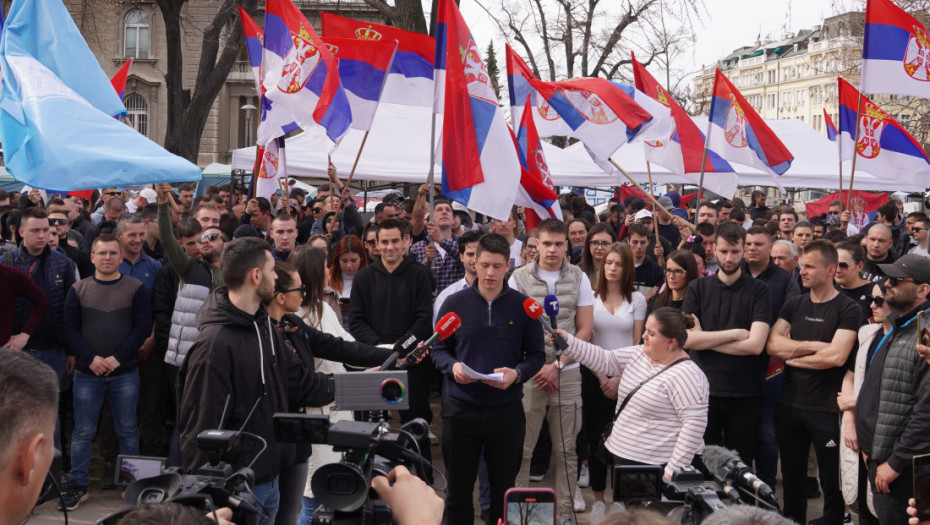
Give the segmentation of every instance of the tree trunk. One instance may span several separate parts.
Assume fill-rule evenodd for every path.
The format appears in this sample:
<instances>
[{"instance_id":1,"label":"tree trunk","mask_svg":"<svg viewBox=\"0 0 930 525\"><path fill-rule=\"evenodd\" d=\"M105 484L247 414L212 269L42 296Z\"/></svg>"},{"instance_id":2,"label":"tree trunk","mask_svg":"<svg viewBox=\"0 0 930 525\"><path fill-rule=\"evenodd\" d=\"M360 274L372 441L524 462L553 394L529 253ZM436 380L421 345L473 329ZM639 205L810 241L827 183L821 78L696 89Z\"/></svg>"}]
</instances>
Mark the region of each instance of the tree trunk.
<instances>
[{"instance_id":1,"label":"tree trunk","mask_svg":"<svg viewBox=\"0 0 930 525\"><path fill-rule=\"evenodd\" d=\"M417 33L427 34L428 28L422 4L420 0L395 0L395 18L393 22L395 26L401 29Z\"/></svg>"}]
</instances>

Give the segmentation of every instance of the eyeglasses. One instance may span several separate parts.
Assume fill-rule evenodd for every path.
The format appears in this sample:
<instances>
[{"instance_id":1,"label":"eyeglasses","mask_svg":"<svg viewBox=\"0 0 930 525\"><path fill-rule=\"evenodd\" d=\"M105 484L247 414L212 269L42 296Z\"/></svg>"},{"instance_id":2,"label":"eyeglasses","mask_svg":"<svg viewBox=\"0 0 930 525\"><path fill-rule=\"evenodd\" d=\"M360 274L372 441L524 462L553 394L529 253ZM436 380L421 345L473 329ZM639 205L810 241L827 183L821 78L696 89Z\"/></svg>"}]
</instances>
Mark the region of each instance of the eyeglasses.
<instances>
[{"instance_id":1,"label":"eyeglasses","mask_svg":"<svg viewBox=\"0 0 930 525\"><path fill-rule=\"evenodd\" d=\"M204 234L198 237L197 241L200 245L206 241L214 242L220 236L220 232L214 232L212 233Z\"/></svg>"},{"instance_id":2,"label":"eyeglasses","mask_svg":"<svg viewBox=\"0 0 930 525\"><path fill-rule=\"evenodd\" d=\"M300 287L290 289L280 292L281 294L285 294L293 292L300 292L301 296L306 294L306 287L305 285L301 285Z\"/></svg>"},{"instance_id":3,"label":"eyeglasses","mask_svg":"<svg viewBox=\"0 0 930 525\"><path fill-rule=\"evenodd\" d=\"M119 192L117 191L112 191L108 192L104 192L103 194L109 196L115 196L119 195Z\"/></svg>"},{"instance_id":4,"label":"eyeglasses","mask_svg":"<svg viewBox=\"0 0 930 525\"><path fill-rule=\"evenodd\" d=\"M915 279L909 278L901 278L889 277L886 282L887 286L897 287L900 283L909 282L916 283Z\"/></svg>"},{"instance_id":5,"label":"eyeglasses","mask_svg":"<svg viewBox=\"0 0 930 525\"><path fill-rule=\"evenodd\" d=\"M366 240L365 243L370 246L377 246L378 243L376 239L368 239L370 240Z\"/></svg>"},{"instance_id":6,"label":"eyeglasses","mask_svg":"<svg viewBox=\"0 0 930 525\"><path fill-rule=\"evenodd\" d=\"M600 248L604 248L610 246L612 242L608 241L593 241L589 244L592 246Z\"/></svg>"},{"instance_id":7,"label":"eyeglasses","mask_svg":"<svg viewBox=\"0 0 930 525\"><path fill-rule=\"evenodd\" d=\"M53 219L49 218L49 224L52 226L59 226L68 224L69 221L66 219Z\"/></svg>"},{"instance_id":8,"label":"eyeglasses","mask_svg":"<svg viewBox=\"0 0 930 525\"><path fill-rule=\"evenodd\" d=\"M849 268L849 264L845 262L839 262L838 264L838 268L845 270Z\"/></svg>"},{"instance_id":9,"label":"eyeglasses","mask_svg":"<svg viewBox=\"0 0 930 525\"><path fill-rule=\"evenodd\" d=\"M685 274L687 272L686 271L682 269L678 269L666 268L665 271L666 275L680 276Z\"/></svg>"},{"instance_id":10,"label":"eyeglasses","mask_svg":"<svg viewBox=\"0 0 930 525\"><path fill-rule=\"evenodd\" d=\"M878 307L882 307L885 301L884 297L880 296L875 296L871 297L872 304L873 303Z\"/></svg>"},{"instance_id":11,"label":"eyeglasses","mask_svg":"<svg viewBox=\"0 0 930 525\"><path fill-rule=\"evenodd\" d=\"M122 253L118 251L101 251L97 252L94 252L94 254L102 258L115 257L119 256Z\"/></svg>"},{"instance_id":12,"label":"eyeglasses","mask_svg":"<svg viewBox=\"0 0 930 525\"><path fill-rule=\"evenodd\" d=\"M927 228L913 227L912 226L911 231L914 232L928 230L930 230L930 229Z\"/></svg>"},{"instance_id":13,"label":"eyeglasses","mask_svg":"<svg viewBox=\"0 0 930 525\"><path fill-rule=\"evenodd\" d=\"M536 245L532 245L526 244L528 245L524 245L524 249L525 249L528 251L538 251L538 246Z\"/></svg>"},{"instance_id":14,"label":"eyeglasses","mask_svg":"<svg viewBox=\"0 0 930 525\"><path fill-rule=\"evenodd\" d=\"M835 215L839 215L842 213L838 211L828 211L828 213L827 214L832 216Z\"/></svg>"},{"instance_id":15,"label":"eyeglasses","mask_svg":"<svg viewBox=\"0 0 930 525\"><path fill-rule=\"evenodd\" d=\"M321 208L312 208L312 212L315 213L322 213L323 209Z\"/></svg>"}]
</instances>

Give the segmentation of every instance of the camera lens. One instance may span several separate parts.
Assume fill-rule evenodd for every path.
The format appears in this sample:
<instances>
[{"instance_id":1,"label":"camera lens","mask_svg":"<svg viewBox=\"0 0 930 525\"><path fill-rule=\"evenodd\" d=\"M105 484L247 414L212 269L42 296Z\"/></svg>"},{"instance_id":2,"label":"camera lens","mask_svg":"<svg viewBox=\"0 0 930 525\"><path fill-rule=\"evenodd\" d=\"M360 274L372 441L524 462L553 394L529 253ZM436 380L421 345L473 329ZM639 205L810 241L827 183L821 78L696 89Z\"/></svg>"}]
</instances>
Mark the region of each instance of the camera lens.
<instances>
[{"instance_id":1,"label":"camera lens","mask_svg":"<svg viewBox=\"0 0 930 525\"><path fill-rule=\"evenodd\" d=\"M380 394L382 399L388 403L395 404L400 402L404 398L405 390L403 383L396 379L387 379L381 383Z\"/></svg>"},{"instance_id":2,"label":"camera lens","mask_svg":"<svg viewBox=\"0 0 930 525\"><path fill-rule=\"evenodd\" d=\"M323 465L314 473L311 479L311 488L316 499L324 505L340 512L352 512L360 508L367 498L369 481L357 466L339 462Z\"/></svg>"},{"instance_id":3,"label":"camera lens","mask_svg":"<svg viewBox=\"0 0 930 525\"><path fill-rule=\"evenodd\" d=\"M357 479L354 475L342 473L337 473L330 476L326 481L326 487L329 494L340 495L353 494L358 490Z\"/></svg>"}]
</instances>

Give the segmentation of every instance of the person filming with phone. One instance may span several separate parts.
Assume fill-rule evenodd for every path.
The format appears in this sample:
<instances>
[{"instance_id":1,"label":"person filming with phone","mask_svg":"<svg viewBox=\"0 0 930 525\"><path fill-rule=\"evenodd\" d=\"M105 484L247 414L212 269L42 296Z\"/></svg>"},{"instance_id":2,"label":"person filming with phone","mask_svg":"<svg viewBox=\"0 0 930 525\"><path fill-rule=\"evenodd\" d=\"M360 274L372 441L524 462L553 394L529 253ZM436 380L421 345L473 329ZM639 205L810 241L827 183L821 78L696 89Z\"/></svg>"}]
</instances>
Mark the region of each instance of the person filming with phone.
<instances>
[{"instance_id":1,"label":"person filming with phone","mask_svg":"<svg viewBox=\"0 0 930 525\"><path fill-rule=\"evenodd\" d=\"M621 379L618 388L618 406L609 435L603 445L614 457L615 465L663 465L665 478L670 480L675 471L691 464L694 456L703 450L703 436L707 423L709 384L705 374L688 356L684 348L689 329L693 327L693 318L669 307L662 307L651 313L646 321L642 345L607 350L580 340L561 330L556 331L568 344L565 354L581 363L593 371ZM590 429L592 433L602 429Z\"/></svg>"},{"instance_id":2,"label":"person filming with phone","mask_svg":"<svg viewBox=\"0 0 930 525\"><path fill-rule=\"evenodd\" d=\"M887 277L885 303L900 314L891 329L882 339L866 364L866 370L856 404L855 421L859 448L868 471L869 482L872 488L875 513L881 524L907 523L908 500L913 496L912 469L911 464L913 456L930 452L930 442L926 438L930 430L930 366L917 352L919 314L930 308L930 258L908 253L892 264L879 264L879 268Z\"/></svg>"}]
</instances>

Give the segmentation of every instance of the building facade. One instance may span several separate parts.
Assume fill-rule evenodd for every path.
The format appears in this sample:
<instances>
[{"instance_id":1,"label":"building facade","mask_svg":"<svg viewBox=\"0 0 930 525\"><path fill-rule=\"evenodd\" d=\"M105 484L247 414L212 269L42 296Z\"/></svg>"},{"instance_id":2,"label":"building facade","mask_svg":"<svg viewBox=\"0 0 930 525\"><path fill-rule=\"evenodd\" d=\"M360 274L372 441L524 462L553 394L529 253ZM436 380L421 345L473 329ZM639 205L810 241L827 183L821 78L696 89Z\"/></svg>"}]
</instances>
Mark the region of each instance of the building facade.
<instances>
[{"instance_id":1,"label":"building facade","mask_svg":"<svg viewBox=\"0 0 930 525\"><path fill-rule=\"evenodd\" d=\"M136 130L157 143L164 144L167 122L167 91L165 81L168 53L165 22L154 0L64 0L66 5L105 73L110 77L131 57L133 61L128 77L124 100L129 122ZM201 138L198 165L204 167L211 163L229 164L233 150L254 144L260 104L255 93L253 75L244 44L222 88L214 102ZM215 0L189 0L182 8L183 75L182 80L185 89L193 89L203 46L203 31L211 22L224 2ZM320 29L320 12L325 11L360 20L384 23L383 17L361 0L296 0L297 4L319 33ZM264 1L259 1L259 12L253 17L260 26L264 25Z\"/></svg>"}]
</instances>

